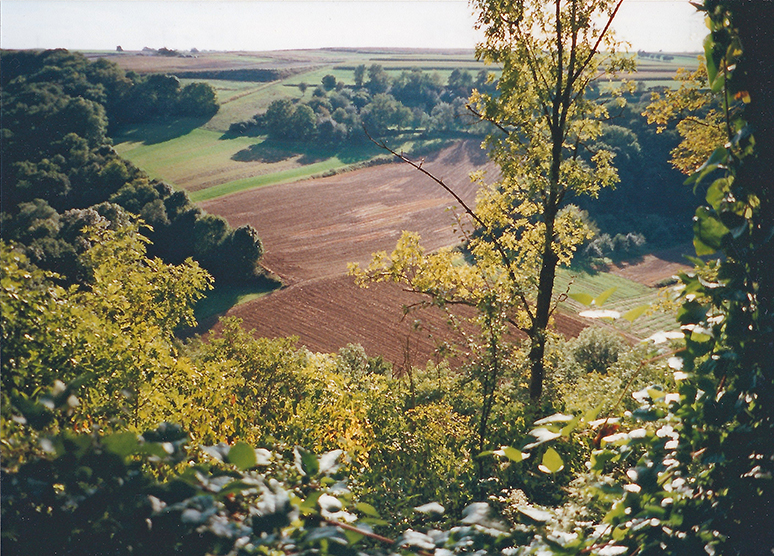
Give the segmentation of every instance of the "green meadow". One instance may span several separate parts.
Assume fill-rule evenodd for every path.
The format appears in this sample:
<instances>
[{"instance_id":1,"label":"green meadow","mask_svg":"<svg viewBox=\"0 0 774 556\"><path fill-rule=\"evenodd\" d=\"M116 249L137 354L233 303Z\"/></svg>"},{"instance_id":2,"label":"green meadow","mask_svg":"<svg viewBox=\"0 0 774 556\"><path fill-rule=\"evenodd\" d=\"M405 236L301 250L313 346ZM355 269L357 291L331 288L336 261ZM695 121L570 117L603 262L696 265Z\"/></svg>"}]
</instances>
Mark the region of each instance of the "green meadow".
<instances>
[{"instance_id":1,"label":"green meadow","mask_svg":"<svg viewBox=\"0 0 774 556\"><path fill-rule=\"evenodd\" d=\"M559 305L562 310L575 314L588 309L608 309L622 313L647 305L649 309L631 323L624 319L615 320L603 319L603 321L626 333L642 338L647 337L658 331L674 329L676 324L673 314L659 311L656 304L663 299L661 290L647 286L607 272L592 272L576 269L560 269L555 280L555 295L567 294L587 294L595 298L604 292L615 288L615 290L605 302L598 307L588 307L568 297Z\"/></svg>"}]
</instances>

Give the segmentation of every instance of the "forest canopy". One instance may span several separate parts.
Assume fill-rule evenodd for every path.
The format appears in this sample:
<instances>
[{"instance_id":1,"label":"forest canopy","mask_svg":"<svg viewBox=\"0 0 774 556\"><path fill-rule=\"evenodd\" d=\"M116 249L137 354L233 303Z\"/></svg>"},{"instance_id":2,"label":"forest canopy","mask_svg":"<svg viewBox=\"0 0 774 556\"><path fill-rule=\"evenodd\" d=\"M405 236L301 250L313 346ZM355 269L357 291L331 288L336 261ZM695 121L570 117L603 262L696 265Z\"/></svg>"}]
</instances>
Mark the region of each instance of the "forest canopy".
<instances>
[{"instance_id":1,"label":"forest canopy","mask_svg":"<svg viewBox=\"0 0 774 556\"><path fill-rule=\"evenodd\" d=\"M125 72L113 63L102 59L90 63L81 53L54 50L48 51L5 51L0 53L2 66L2 149L3 169L1 181L3 195L2 222L4 240L21 244L32 261L42 268L58 272L67 283L89 281L81 258L88 243L81 230L105 218L117 228L138 217L147 225L139 230L151 240L150 252L174 264L193 256L221 283L254 281L261 273L256 265L264 250L254 228L247 226L234 230L220 217L203 213L183 191L175 191L167 184L153 179L114 152L108 135L114 127L127 123L184 117L209 119L218 109L215 93L207 83L192 83L182 87L177 77L161 75L141 76Z\"/></svg>"}]
</instances>

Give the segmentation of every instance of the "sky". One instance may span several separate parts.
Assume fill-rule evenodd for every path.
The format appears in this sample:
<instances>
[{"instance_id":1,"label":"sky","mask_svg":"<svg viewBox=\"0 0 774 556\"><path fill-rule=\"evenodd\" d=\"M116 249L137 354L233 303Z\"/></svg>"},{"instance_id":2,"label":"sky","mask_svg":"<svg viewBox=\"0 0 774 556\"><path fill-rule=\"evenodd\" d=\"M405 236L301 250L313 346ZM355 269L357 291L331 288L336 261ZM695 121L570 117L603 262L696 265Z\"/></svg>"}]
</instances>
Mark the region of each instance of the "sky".
<instances>
[{"instance_id":1,"label":"sky","mask_svg":"<svg viewBox=\"0 0 774 556\"><path fill-rule=\"evenodd\" d=\"M472 48L482 37L474 28L475 18L467 0L117 0L0 0L0 47L10 49L39 48L66 48L72 50L113 50L120 45L125 50L139 50L144 47L157 48L213 50L270 50L345 47ZM698 52L707 31L700 14L685 0L625 0L614 25L618 37L629 42L633 51Z\"/></svg>"}]
</instances>

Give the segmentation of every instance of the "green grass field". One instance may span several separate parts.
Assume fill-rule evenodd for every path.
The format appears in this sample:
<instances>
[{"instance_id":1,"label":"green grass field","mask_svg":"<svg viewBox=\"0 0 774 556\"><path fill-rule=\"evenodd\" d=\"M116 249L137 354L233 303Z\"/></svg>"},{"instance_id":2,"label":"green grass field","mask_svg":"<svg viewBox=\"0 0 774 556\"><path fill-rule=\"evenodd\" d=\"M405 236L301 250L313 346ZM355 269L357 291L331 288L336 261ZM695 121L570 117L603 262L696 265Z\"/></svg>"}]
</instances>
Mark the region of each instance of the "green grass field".
<instances>
[{"instance_id":1,"label":"green grass field","mask_svg":"<svg viewBox=\"0 0 774 556\"><path fill-rule=\"evenodd\" d=\"M141 125L118 134L114 139L117 152L147 172L154 178L164 180L176 187L192 191L211 185L244 177L245 168L243 164L232 159L235 154L256 144L256 138L240 137L221 141L222 133L205 129L200 127L190 130L185 127L185 121L177 122L179 135L171 138L160 137L160 126L164 131L175 132L162 124Z\"/></svg>"},{"instance_id":2,"label":"green grass field","mask_svg":"<svg viewBox=\"0 0 774 556\"><path fill-rule=\"evenodd\" d=\"M582 270L562 269L558 272L555 282L555 294L567 293L571 294L582 293L595 297L612 288L617 288L606 302L597 308L614 310L623 313L644 305L655 305L660 299L660 290L605 272L591 273ZM630 323L622 318L611 323L615 328L639 338L645 338L658 331L676 329L677 325L674 315L656 311L655 307ZM559 305L562 310L576 314L590 308L570 298L568 298ZM606 324L612 322L605 319Z\"/></svg>"},{"instance_id":3,"label":"green grass field","mask_svg":"<svg viewBox=\"0 0 774 556\"><path fill-rule=\"evenodd\" d=\"M323 76L333 74L338 80L351 85L354 79L353 69L356 65L380 63L393 78L405 69L416 68L430 72L438 72L444 82L455 67L475 72L485 68L494 71L493 67L476 62L472 51L426 52L355 49L265 53L214 53L220 62L240 67L249 62L276 63L277 69L304 56L308 65L308 71L301 71L284 80L266 83L206 79L215 88L220 104L220 111L211 120L183 120L162 124L143 125L122 130L114 139L117 151L155 178L164 180L174 186L189 191L195 200L205 200L260 186L297 180L347 168L382 153L369 145L352 149L348 147L346 154L298 146L270 146L263 138L243 137L228 138L223 136L232 123L246 120L264 111L272 101L282 98L311 98L311 89L321 83ZM676 86L671 77L678 67L695 67L697 62L695 54L674 54L670 61L640 58L641 72L631 77L638 81L638 75L646 86L659 85ZM405 140L403 145L392 145L407 152L424 145ZM303 95L297 86L305 82L310 88Z\"/></svg>"},{"instance_id":4,"label":"green grass field","mask_svg":"<svg viewBox=\"0 0 774 556\"><path fill-rule=\"evenodd\" d=\"M351 145L339 150L311 145L287 144L270 141L263 137L225 137L221 131L208 129L197 120L179 120L171 123L145 124L124 129L114 137L117 152L145 171L153 178L165 181L176 188L187 190L193 201L199 202L257 187L299 180L348 169L379 156L384 156L384 151L369 143ZM392 147L406 152L439 148L443 144L437 140L424 140L408 134L391 139Z\"/></svg>"},{"instance_id":5,"label":"green grass field","mask_svg":"<svg viewBox=\"0 0 774 556\"><path fill-rule=\"evenodd\" d=\"M198 323L197 330L204 331L212 327L221 315L225 314L230 308L262 297L279 288L279 285L267 280L262 283L252 287L246 286L221 286L209 292L207 296L198 302L195 308L195 317Z\"/></svg>"},{"instance_id":6,"label":"green grass field","mask_svg":"<svg viewBox=\"0 0 774 556\"><path fill-rule=\"evenodd\" d=\"M221 132L198 128L188 131L182 122L180 136L165 141L153 142L151 138L143 141L143 137L152 138L160 135L156 125L139 126L116 136L116 149L118 153L146 171L151 177L165 181L177 188L188 190L194 201L210 199L254 187L300 179L335 170L339 170L369 159L378 154L376 147L366 145L340 153L311 147L285 146L266 146L265 138L241 137L223 139Z\"/></svg>"}]
</instances>

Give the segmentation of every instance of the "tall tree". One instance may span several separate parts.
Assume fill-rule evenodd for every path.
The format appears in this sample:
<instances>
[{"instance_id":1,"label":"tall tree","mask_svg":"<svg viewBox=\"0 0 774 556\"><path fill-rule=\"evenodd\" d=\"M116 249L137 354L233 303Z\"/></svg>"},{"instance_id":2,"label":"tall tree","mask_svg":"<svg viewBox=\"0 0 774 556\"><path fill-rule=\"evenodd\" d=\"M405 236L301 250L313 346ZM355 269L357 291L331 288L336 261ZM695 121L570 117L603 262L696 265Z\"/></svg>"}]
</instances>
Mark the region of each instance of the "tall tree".
<instances>
[{"instance_id":1,"label":"tall tree","mask_svg":"<svg viewBox=\"0 0 774 556\"><path fill-rule=\"evenodd\" d=\"M522 300L517 306L527 318L525 330L530 338L530 399L538 401L542 393L546 332L554 306L554 281L558 264L569 262L577 245L585 236L582 226L569 212L561 212L569 194L596 196L601 188L614 185L618 179L608 150L589 151L585 147L601 134L601 123L608 115L603 105L585 97L586 87L603 72L608 74L633 69L633 62L629 57L615 55L617 47L609 27L622 2L613 0L508 1L478 0L479 26L485 28L486 42L478 48L478 58L503 65L503 73L498 87L499 95L474 95L473 102L483 117L496 125L500 131L488 138L491 155L502 171L502 178L479 201L478 211L488 233L493 239L498 228L503 230L498 240L486 242L511 276L512 295ZM526 280L517 278L524 261L533 273ZM533 304L527 294L532 292L536 295Z\"/></svg>"},{"instance_id":2,"label":"tall tree","mask_svg":"<svg viewBox=\"0 0 774 556\"><path fill-rule=\"evenodd\" d=\"M362 87L365 75L366 75L366 67L363 63L359 65L354 68L354 76L355 86L358 88Z\"/></svg>"},{"instance_id":3,"label":"tall tree","mask_svg":"<svg viewBox=\"0 0 774 556\"><path fill-rule=\"evenodd\" d=\"M407 281L414 290L431 295L436 302L472 304L479 309L491 376L501 371L497 358L506 354L496 346L510 323L525 333L529 340L530 398L535 405L542 397L547 330L555 306L554 281L558 265L569 264L578 245L591 235L579 211L567 204L568 198L580 195L596 196L602 188L614 185L618 180L611 151L591 146L602 133L602 123L608 116L605 106L583 94L598 77L633 69L633 58L616 54L616 45L609 28L622 1L618 0L477 0L478 25L485 30L485 41L477 50L478 59L502 65L502 74L495 94L473 93L470 109L497 129L487 140L490 158L499 166L501 178L489 186L482 183L475 210L454 194L477 229L467 238L473 265L460 264L449 251L426 255L415 238L406 236L391 257L377 256L369 269L370 278ZM450 193L455 194L441 179L431 176Z\"/></svg>"}]
</instances>

